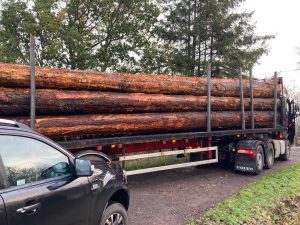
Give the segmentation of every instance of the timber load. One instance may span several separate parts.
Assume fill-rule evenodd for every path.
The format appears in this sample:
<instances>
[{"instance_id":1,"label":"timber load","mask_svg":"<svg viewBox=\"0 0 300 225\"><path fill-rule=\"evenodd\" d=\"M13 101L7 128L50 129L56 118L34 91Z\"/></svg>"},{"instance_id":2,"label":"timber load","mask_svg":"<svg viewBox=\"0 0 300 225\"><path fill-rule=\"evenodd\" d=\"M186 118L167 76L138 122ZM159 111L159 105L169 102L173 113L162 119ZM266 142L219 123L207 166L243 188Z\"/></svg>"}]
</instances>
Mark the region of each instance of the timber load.
<instances>
[{"instance_id":1,"label":"timber load","mask_svg":"<svg viewBox=\"0 0 300 225\"><path fill-rule=\"evenodd\" d=\"M202 77L198 78L194 77L175 76L151 74L138 74L114 73L110 73L86 71L79 71L64 69L43 68L39 67L36 70L36 87L41 88L81 90L106 91L133 93L155 93L177 95L184 95L207 96L207 79ZM0 64L0 86L7 87L21 87L28 88L30 84L30 66L7 64ZM236 97L240 97L239 84L238 79L212 79L212 87L211 91L213 96ZM274 96L273 83L259 80L254 80L254 97L271 98ZM244 96L249 98L249 81L244 79Z\"/></svg>"},{"instance_id":2,"label":"timber load","mask_svg":"<svg viewBox=\"0 0 300 225\"><path fill-rule=\"evenodd\" d=\"M206 130L207 90L207 79L203 77L192 77L146 74L109 73L89 71L81 71L36 67L36 111L37 115L36 126L37 130L45 135L53 138L91 135L104 136L147 134ZM13 119L29 124L30 104L30 67L21 65L0 63L0 117ZM229 129L240 128L241 124L239 79L225 79L213 78L211 89L212 129ZM274 104L274 86L272 81L255 80L253 84L254 90L255 127L272 127ZM250 115L249 82L246 78L243 82L244 90L244 101L246 126L250 126ZM277 106L280 107L280 101L278 100ZM277 94L281 93L278 87Z\"/></svg>"}]
</instances>

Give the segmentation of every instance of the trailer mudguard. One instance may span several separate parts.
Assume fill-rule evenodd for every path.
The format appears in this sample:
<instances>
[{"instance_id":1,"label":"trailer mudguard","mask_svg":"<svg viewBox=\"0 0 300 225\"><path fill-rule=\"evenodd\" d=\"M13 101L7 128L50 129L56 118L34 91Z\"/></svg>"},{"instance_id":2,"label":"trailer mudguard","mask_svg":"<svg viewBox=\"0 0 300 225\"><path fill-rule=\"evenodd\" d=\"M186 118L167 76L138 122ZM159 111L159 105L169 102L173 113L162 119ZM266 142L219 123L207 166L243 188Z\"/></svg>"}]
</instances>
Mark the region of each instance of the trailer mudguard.
<instances>
[{"instance_id":1,"label":"trailer mudguard","mask_svg":"<svg viewBox=\"0 0 300 225\"><path fill-rule=\"evenodd\" d=\"M234 166L235 170L240 171L252 173L256 173L256 150L259 145L262 145L264 149L264 145L263 141L257 140L242 140L237 143L235 151L235 164ZM238 153L240 149L247 151L249 151L249 154L242 154Z\"/></svg>"}]
</instances>

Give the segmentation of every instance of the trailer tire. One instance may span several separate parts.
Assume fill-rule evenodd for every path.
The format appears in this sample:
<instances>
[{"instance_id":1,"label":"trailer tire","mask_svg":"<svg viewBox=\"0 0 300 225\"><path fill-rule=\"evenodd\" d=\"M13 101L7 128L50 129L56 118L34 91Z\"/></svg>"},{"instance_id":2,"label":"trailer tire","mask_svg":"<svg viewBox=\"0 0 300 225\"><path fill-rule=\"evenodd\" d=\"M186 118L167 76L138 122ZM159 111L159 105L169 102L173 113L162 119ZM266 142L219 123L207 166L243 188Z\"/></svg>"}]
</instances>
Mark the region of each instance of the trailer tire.
<instances>
[{"instance_id":1,"label":"trailer tire","mask_svg":"<svg viewBox=\"0 0 300 225\"><path fill-rule=\"evenodd\" d=\"M275 156L275 152L273 144L270 142L268 142L265 150L265 169L271 169L273 167L274 163Z\"/></svg>"},{"instance_id":2,"label":"trailer tire","mask_svg":"<svg viewBox=\"0 0 300 225\"><path fill-rule=\"evenodd\" d=\"M280 160L284 161L288 161L290 158L291 149L290 142L288 141L286 141L286 150L284 154L280 155Z\"/></svg>"},{"instance_id":3,"label":"trailer tire","mask_svg":"<svg viewBox=\"0 0 300 225\"><path fill-rule=\"evenodd\" d=\"M255 162L255 172L253 172L257 175L261 173L264 167L264 153L262 145L257 145L256 151Z\"/></svg>"}]
</instances>

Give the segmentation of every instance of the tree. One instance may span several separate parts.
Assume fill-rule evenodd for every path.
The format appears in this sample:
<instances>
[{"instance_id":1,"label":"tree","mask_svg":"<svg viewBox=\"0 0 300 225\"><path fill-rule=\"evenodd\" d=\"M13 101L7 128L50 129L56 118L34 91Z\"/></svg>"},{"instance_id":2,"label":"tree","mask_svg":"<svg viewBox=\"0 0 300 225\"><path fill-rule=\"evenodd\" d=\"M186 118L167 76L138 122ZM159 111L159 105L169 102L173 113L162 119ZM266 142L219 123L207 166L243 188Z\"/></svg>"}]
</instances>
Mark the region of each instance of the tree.
<instances>
[{"instance_id":1,"label":"tree","mask_svg":"<svg viewBox=\"0 0 300 225\"><path fill-rule=\"evenodd\" d=\"M255 36L254 33L255 26L251 23L252 13L243 12L237 14L236 9L243 0L228 0L224 1L210 0L166 0L162 2L162 11L165 16L161 21L161 25L157 30L157 38L156 42L163 42L162 49L166 56L165 64L161 66L165 71L175 74L179 73L194 76L199 76L205 73L208 63L212 64L214 73L229 75L224 71L232 69L235 74L237 69L241 68L245 70L251 68L258 60L261 55L267 52L266 43L273 36Z\"/></svg>"},{"instance_id":2,"label":"tree","mask_svg":"<svg viewBox=\"0 0 300 225\"><path fill-rule=\"evenodd\" d=\"M38 65L44 66L65 67L75 69L94 69L104 71L117 71L180 74L195 76L205 75L208 64L212 64L214 75L234 76L239 68L245 70L251 68L258 60L261 55L267 52L266 42L273 36L254 36L255 27L251 20L253 13L242 12L238 13L236 9L244 0L119 0L6 0L1 10L0 25L0 61L27 64L29 60L29 39L30 33L35 34L37 46L36 51Z\"/></svg>"},{"instance_id":3,"label":"tree","mask_svg":"<svg viewBox=\"0 0 300 225\"><path fill-rule=\"evenodd\" d=\"M5 62L28 63L29 57L29 36L32 32L36 37L37 41L37 63L42 66L69 67L75 69L96 69L104 71L107 70L129 70L135 66L136 60L141 53L141 47L148 42L147 35L155 22L158 15L158 11L156 6L148 0L131 0L127 1L117 0L77 0L79 1L67 0L63 1L57 0L34 0L32 8L23 0L8 0L4 5L1 16L0 51L1 56L0 60Z\"/></svg>"},{"instance_id":4,"label":"tree","mask_svg":"<svg viewBox=\"0 0 300 225\"><path fill-rule=\"evenodd\" d=\"M25 3L19 2L10 2L3 5L4 8L1 13L1 18L0 27L1 31L0 36L0 60L5 62L28 63L28 59L27 55L29 54L29 33L34 31L34 27L35 23L34 18L26 9L27 7ZM9 5L7 4L12 3Z\"/></svg>"}]
</instances>

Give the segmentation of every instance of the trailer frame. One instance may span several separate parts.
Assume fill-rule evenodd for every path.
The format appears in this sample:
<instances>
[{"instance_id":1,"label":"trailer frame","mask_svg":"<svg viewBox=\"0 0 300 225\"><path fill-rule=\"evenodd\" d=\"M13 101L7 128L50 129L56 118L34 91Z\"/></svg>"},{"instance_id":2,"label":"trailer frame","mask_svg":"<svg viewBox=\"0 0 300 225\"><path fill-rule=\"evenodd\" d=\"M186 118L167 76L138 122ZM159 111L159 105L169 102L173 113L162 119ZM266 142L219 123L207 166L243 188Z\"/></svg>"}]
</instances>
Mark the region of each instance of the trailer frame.
<instances>
[{"instance_id":1,"label":"trailer frame","mask_svg":"<svg viewBox=\"0 0 300 225\"><path fill-rule=\"evenodd\" d=\"M238 140L247 139L255 139L257 136L266 135L280 139L287 140L289 134L286 122L286 117L291 118L291 108L294 108L289 101L284 95L283 90L283 79L277 77L277 72L275 72L273 80L274 88L274 105L273 128L255 128L255 121L253 89L253 79L252 70L249 71L249 83L251 122L250 128L247 128L245 121L243 76L241 68L238 70L239 78L240 99L241 107L241 128L230 130L212 130L211 127L211 69L211 64L208 64L207 71L207 126L206 131L196 132L186 132L155 134L151 134L130 136L106 137L97 137L96 135L92 138L64 140L56 141L64 148L71 151L76 151L84 149L93 149L100 151L106 146L116 147L119 151L118 159L122 166L125 167L125 162L132 160L165 156L167 155L194 154L206 153L206 159L192 162L150 168L132 171L128 171L126 175L131 175L178 168L214 163L218 162L218 146L212 146L212 140L222 137L234 138ZM144 143L157 143L160 148L168 141L172 141L175 143L179 140L186 140L187 143L184 149L176 149L176 144L174 144L174 148L169 151L162 151L162 149L155 149L159 152L141 154L126 156L126 145ZM31 34L30 43L30 70L31 80L30 84L31 92L31 102L30 106L31 114L31 127L35 129L35 88L35 49L34 38ZM188 142L192 140L200 140L200 144L194 148L188 148ZM281 118L278 126L278 109L277 100L279 96L281 103ZM278 92L277 88L280 83L281 92L278 97ZM287 116L286 103L290 110Z\"/></svg>"}]
</instances>

